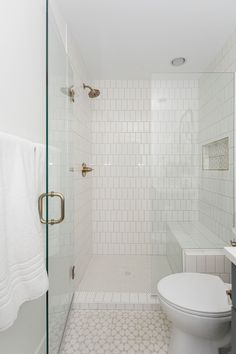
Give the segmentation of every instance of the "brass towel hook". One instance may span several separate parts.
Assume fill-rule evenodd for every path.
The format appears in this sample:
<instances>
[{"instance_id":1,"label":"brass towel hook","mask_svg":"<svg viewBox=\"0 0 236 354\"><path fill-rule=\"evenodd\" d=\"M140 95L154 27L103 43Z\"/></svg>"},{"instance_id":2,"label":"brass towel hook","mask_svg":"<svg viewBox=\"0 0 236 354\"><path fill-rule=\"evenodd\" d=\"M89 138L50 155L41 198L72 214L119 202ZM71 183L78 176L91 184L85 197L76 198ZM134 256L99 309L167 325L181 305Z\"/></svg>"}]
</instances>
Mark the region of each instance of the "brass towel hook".
<instances>
[{"instance_id":1,"label":"brass towel hook","mask_svg":"<svg viewBox=\"0 0 236 354\"><path fill-rule=\"evenodd\" d=\"M93 171L93 168L89 167L87 167L86 163L82 163L82 170L81 168L82 176L85 177L87 176L85 175L89 172Z\"/></svg>"}]
</instances>

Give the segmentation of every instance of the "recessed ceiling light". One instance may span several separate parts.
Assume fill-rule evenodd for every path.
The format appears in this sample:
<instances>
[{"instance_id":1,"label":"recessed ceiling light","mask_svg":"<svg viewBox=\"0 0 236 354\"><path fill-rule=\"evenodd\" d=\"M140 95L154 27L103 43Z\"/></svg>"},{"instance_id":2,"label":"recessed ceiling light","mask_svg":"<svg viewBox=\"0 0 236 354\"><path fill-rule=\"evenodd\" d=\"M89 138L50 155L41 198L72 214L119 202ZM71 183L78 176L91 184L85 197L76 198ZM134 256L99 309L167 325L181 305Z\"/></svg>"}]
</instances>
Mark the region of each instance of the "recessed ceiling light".
<instances>
[{"instance_id":1,"label":"recessed ceiling light","mask_svg":"<svg viewBox=\"0 0 236 354\"><path fill-rule=\"evenodd\" d=\"M174 66L180 66L184 64L185 64L186 60L184 57L179 57L177 58L173 58L175 59L171 60L171 64Z\"/></svg>"}]
</instances>

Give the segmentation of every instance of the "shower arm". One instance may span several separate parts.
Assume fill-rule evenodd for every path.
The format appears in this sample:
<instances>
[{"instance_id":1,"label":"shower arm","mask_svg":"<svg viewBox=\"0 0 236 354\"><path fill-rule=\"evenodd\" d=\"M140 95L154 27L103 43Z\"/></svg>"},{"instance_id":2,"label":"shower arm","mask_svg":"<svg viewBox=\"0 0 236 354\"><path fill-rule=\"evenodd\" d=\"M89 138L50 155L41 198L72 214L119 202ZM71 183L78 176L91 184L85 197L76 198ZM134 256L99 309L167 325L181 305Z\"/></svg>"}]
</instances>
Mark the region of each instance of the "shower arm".
<instances>
[{"instance_id":1,"label":"shower arm","mask_svg":"<svg viewBox=\"0 0 236 354\"><path fill-rule=\"evenodd\" d=\"M83 87L84 89L89 88L92 92L93 90L94 89L90 86L83 83Z\"/></svg>"},{"instance_id":2,"label":"shower arm","mask_svg":"<svg viewBox=\"0 0 236 354\"><path fill-rule=\"evenodd\" d=\"M71 86L69 89L69 95L72 101L73 102L74 102L76 93L76 88L75 86ZM86 89L87 88L91 90L92 91L94 91L94 89L90 86L83 83L83 89Z\"/></svg>"}]
</instances>

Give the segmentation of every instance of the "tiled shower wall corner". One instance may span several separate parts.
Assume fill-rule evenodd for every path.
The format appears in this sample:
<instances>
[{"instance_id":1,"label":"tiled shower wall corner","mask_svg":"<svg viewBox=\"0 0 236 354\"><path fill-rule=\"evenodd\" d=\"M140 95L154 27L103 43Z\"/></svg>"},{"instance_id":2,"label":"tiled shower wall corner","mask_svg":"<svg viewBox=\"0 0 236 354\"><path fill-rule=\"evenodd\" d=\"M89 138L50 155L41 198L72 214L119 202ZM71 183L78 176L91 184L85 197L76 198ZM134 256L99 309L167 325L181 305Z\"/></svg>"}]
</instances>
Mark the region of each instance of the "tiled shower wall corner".
<instances>
[{"instance_id":1,"label":"tiled shower wall corner","mask_svg":"<svg viewBox=\"0 0 236 354\"><path fill-rule=\"evenodd\" d=\"M233 173L234 155L233 151L234 145L234 76L230 73L217 73L213 74L203 74L199 81L199 100L200 104L199 115L199 141L200 149L202 149L202 145L221 139L225 137L229 137L229 169L224 171L222 170L200 170L199 214L199 219L203 224L220 238L227 242L232 238L232 234L231 230L233 225L234 209L234 186Z\"/></svg>"},{"instance_id":2,"label":"tiled shower wall corner","mask_svg":"<svg viewBox=\"0 0 236 354\"><path fill-rule=\"evenodd\" d=\"M166 254L166 224L170 221L187 221L198 220L198 148L197 141L198 119L198 89L196 80L157 80L152 81L126 80L101 80L94 82L94 86L100 88L101 92L100 98L94 102L92 132L94 177L93 182L93 245L95 254Z\"/></svg>"},{"instance_id":3,"label":"tiled shower wall corner","mask_svg":"<svg viewBox=\"0 0 236 354\"><path fill-rule=\"evenodd\" d=\"M236 190L235 182L236 181L232 182L232 160L235 164L235 158L236 157L232 156L235 145L233 135L235 134L235 127L233 126L235 119L235 109L233 105L232 99L235 100L235 93L234 84L228 76L229 80L226 86L221 88L222 92L225 96L223 102L224 106L228 105L228 115L231 115L232 122L231 126L227 125L227 121L228 117L225 115L221 115L221 122L219 121L223 126L224 131L226 134L226 130L231 136L230 144L231 152L231 163L230 170L227 174L226 179L224 175L224 183L226 184L226 188L231 190L230 198L228 198L228 195L223 194L223 198L228 201L227 214L224 219L224 213L221 213L221 221L223 216L224 220L224 228L227 228L227 242L232 238L231 229L235 222L236 218L235 209L236 211L235 202L231 199L235 198L235 194L234 190ZM235 75L236 69L236 30L228 39L212 61L211 62L206 70L208 72L223 73L231 73L232 81ZM212 98L218 99L216 95L214 98L212 94ZM208 103L210 105L212 101L209 100ZM218 84L218 91L220 88ZM230 216L233 214L233 217Z\"/></svg>"},{"instance_id":4,"label":"tiled shower wall corner","mask_svg":"<svg viewBox=\"0 0 236 354\"><path fill-rule=\"evenodd\" d=\"M89 165L92 161L92 134L91 130L92 118L91 102L83 88L82 83L88 81L88 76L86 68L82 60L76 44L69 31L65 31L66 24L62 23L58 28L58 20L54 25L57 30L51 33L58 37L53 41L60 44L60 60L58 61L63 69L58 77L58 68L53 66L54 60L50 68L50 99L49 103L50 113L50 126L49 143L59 148L49 150L50 157L54 159L55 163L49 165L49 177L53 184L53 189L62 191L65 195L66 203L67 217L61 228L62 232L58 234L58 229L50 228L50 244L49 251L51 256L58 254L66 259L68 256L73 257L73 262L76 268L76 275L79 281L82 278L92 255L92 177L83 178L80 172L82 163L85 162ZM75 103L72 103L67 96L61 93L61 88L65 87L73 85L77 88ZM58 55L58 47L55 47L55 55L50 56L51 59ZM65 150L65 156L60 152ZM66 177L66 182L60 179ZM74 172L69 171L73 166ZM65 41L67 44L67 51L65 48ZM63 191L60 188L67 186ZM63 32L66 37L63 37Z\"/></svg>"}]
</instances>

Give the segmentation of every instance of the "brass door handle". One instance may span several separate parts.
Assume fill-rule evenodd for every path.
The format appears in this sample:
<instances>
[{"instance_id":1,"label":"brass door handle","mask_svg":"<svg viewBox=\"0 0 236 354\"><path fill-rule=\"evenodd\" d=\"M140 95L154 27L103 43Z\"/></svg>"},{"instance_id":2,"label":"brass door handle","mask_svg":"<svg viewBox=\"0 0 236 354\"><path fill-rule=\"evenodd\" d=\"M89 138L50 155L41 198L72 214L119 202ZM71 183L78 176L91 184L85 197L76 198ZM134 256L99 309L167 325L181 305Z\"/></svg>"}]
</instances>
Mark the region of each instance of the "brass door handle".
<instances>
[{"instance_id":1,"label":"brass door handle","mask_svg":"<svg viewBox=\"0 0 236 354\"><path fill-rule=\"evenodd\" d=\"M61 223L64 220L65 216L65 199L62 193L54 192L53 191L48 193L43 193L39 196L38 201L38 209L39 213L40 221L42 224L48 224L52 225ZM61 215L59 219L54 219L48 220L48 221L44 219L43 212L43 201L45 197L59 197L61 202Z\"/></svg>"},{"instance_id":2,"label":"brass door handle","mask_svg":"<svg viewBox=\"0 0 236 354\"><path fill-rule=\"evenodd\" d=\"M87 167L86 163L83 163L82 166L81 173L82 171L82 176L85 177L87 173L93 171L93 168L89 167Z\"/></svg>"}]
</instances>

